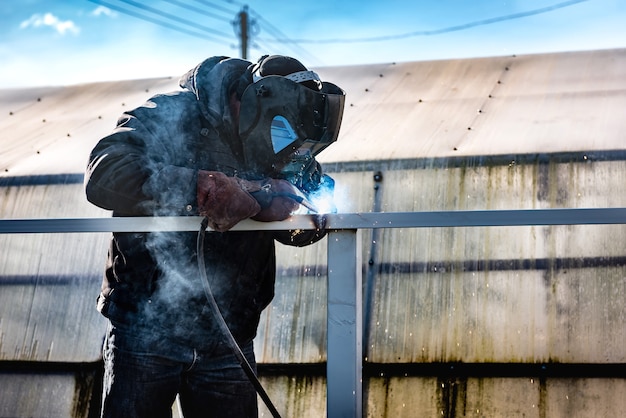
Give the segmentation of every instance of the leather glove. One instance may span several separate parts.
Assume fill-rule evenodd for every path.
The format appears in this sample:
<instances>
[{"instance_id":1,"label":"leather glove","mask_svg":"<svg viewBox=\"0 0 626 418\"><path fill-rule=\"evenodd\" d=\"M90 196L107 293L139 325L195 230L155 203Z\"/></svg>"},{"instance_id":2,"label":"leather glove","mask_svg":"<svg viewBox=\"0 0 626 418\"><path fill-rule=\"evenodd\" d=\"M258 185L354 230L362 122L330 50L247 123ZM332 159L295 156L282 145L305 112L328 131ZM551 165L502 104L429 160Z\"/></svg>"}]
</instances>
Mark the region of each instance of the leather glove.
<instances>
[{"instance_id":1,"label":"leather glove","mask_svg":"<svg viewBox=\"0 0 626 418\"><path fill-rule=\"evenodd\" d=\"M199 170L198 174L197 187L197 201L199 214L208 218L210 228L223 233L230 229L240 221L258 214L261 209L260 205L249 192L260 190L261 186L260 182L251 182L235 177L230 177L220 172Z\"/></svg>"},{"instance_id":2,"label":"leather glove","mask_svg":"<svg viewBox=\"0 0 626 418\"><path fill-rule=\"evenodd\" d=\"M260 205L261 209L256 215L252 216L254 220L266 222L283 220L287 218L299 207L299 202L293 199L298 196L296 188L288 181L280 179L267 179L261 183L260 189L251 193L252 195Z\"/></svg>"}]
</instances>

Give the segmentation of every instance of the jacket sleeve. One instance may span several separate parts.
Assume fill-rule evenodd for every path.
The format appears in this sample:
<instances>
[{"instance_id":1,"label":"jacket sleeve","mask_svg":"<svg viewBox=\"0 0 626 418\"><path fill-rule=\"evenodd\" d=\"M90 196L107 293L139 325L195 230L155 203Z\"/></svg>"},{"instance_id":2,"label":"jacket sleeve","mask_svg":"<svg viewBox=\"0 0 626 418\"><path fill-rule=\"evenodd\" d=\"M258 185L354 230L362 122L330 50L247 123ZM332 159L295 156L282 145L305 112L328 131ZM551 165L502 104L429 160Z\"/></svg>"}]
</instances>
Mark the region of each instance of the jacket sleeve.
<instances>
[{"instance_id":1,"label":"jacket sleeve","mask_svg":"<svg viewBox=\"0 0 626 418\"><path fill-rule=\"evenodd\" d=\"M145 105L121 116L112 134L100 140L90 154L85 180L86 197L90 202L100 207L125 215L179 215L188 213L195 210L197 170L185 167L180 161L181 155L189 156L186 149L185 132L189 132L184 112L169 99L155 97Z\"/></svg>"}]
</instances>

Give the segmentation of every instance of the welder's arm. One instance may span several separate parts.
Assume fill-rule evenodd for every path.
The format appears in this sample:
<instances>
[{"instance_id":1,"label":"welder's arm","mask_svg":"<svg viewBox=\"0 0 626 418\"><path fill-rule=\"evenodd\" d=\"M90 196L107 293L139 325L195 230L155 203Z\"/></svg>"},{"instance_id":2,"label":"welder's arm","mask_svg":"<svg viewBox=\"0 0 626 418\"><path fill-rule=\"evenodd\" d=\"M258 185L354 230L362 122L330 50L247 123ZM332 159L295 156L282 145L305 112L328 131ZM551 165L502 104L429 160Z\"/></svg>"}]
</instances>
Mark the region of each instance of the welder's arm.
<instances>
[{"instance_id":1,"label":"welder's arm","mask_svg":"<svg viewBox=\"0 0 626 418\"><path fill-rule=\"evenodd\" d=\"M292 213L298 209L298 193L294 186L286 180L278 179L267 179L260 182L260 189L250 193L260 205L261 209L252 219L263 222L280 221L288 218Z\"/></svg>"},{"instance_id":2,"label":"welder's arm","mask_svg":"<svg viewBox=\"0 0 626 418\"><path fill-rule=\"evenodd\" d=\"M189 214L195 204L197 171L184 167L177 167L169 162L178 151L172 141L166 141L171 137L159 127L165 125L162 119L141 108L123 115L118 121L117 127L112 134L100 140L91 153L85 179L85 186L87 198L91 203L119 214L135 216L158 214L176 215Z\"/></svg>"},{"instance_id":3,"label":"welder's arm","mask_svg":"<svg viewBox=\"0 0 626 418\"><path fill-rule=\"evenodd\" d=\"M261 206L249 192L260 189L260 185L235 177L230 177L220 172L200 170L198 174L197 183L197 201L199 214L207 218L210 227L216 231L225 232L242 220L258 214L261 210Z\"/></svg>"},{"instance_id":4,"label":"welder's arm","mask_svg":"<svg viewBox=\"0 0 626 418\"><path fill-rule=\"evenodd\" d=\"M206 216L212 229L223 232L230 229L241 220L248 218L263 222L280 221L289 217L298 207L298 202L291 197L297 197L297 192L291 184L284 180L270 179L250 181L236 177L230 177L220 172L208 171L199 171L197 185L198 210L202 216Z\"/></svg>"}]
</instances>

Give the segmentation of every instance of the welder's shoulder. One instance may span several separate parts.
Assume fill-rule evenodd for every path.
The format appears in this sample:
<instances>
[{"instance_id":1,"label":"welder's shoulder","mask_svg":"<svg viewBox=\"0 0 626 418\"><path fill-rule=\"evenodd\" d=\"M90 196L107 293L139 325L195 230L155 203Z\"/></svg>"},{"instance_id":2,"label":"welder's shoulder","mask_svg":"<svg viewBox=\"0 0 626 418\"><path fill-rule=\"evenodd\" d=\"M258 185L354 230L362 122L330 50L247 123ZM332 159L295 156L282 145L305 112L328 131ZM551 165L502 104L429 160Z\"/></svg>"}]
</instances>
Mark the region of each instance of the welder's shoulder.
<instances>
[{"instance_id":1,"label":"welder's shoulder","mask_svg":"<svg viewBox=\"0 0 626 418\"><path fill-rule=\"evenodd\" d=\"M191 120L198 117L200 113L195 95L188 91L178 91L176 92L159 94L152 97L140 106L125 113L121 120L125 126L129 120L141 121L140 123L147 127L154 125L167 124L177 121L186 120ZM136 122L131 122L136 125Z\"/></svg>"},{"instance_id":2,"label":"welder's shoulder","mask_svg":"<svg viewBox=\"0 0 626 418\"><path fill-rule=\"evenodd\" d=\"M197 101L196 97L192 92L185 90L181 91L177 91L166 93L158 94L152 97L136 110L139 111L146 110L168 112L184 112L197 107Z\"/></svg>"}]
</instances>

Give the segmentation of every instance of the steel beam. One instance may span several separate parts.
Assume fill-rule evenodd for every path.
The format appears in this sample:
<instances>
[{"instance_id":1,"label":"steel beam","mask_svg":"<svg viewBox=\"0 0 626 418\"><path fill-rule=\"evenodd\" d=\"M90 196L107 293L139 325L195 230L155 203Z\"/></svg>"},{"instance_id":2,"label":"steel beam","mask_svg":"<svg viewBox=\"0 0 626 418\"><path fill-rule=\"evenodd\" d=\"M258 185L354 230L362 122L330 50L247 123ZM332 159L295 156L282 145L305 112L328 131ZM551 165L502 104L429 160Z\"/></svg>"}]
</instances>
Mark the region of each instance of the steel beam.
<instances>
[{"instance_id":1,"label":"steel beam","mask_svg":"<svg viewBox=\"0 0 626 418\"><path fill-rule=\"evenodd\" d=\"M363 357L362 338L362 275L360 230L334 230L328 234L328 252L327 335L327 418L360 418L362 414L362 361Z\"/></svg>"},{"instance_id":2,"label":"steel beam","mask_svg":"<svg viewBox=\"0 0 626 418\"><path fill-rule=\"evenodd\" d=\"M508 226L598 224L626 224L626 208L576 208L570 209L487 210L467 211L399 212L325 214L327 229L417 228L448 227ZM192 216L190 217L143 217L36 219L0 219L0 234L27 233L94 232L140 232L163 231L198 231L202 217ZM311 229L315 228L314 215L295 215L284 221L278 222L259 222L251 220L244 220L232 228L233 231Z\"/></svg>"}]
</instances>

